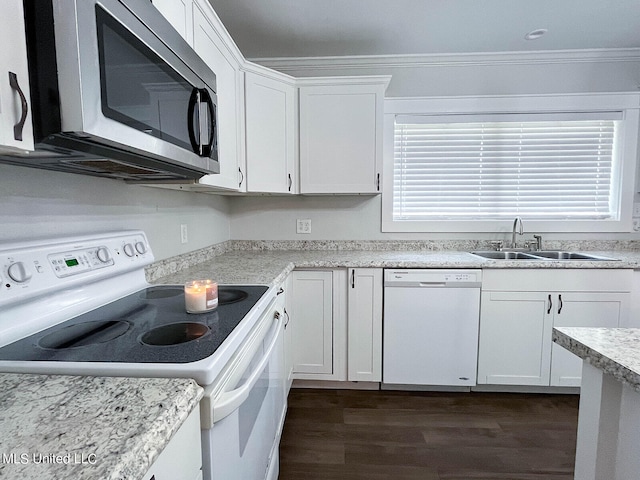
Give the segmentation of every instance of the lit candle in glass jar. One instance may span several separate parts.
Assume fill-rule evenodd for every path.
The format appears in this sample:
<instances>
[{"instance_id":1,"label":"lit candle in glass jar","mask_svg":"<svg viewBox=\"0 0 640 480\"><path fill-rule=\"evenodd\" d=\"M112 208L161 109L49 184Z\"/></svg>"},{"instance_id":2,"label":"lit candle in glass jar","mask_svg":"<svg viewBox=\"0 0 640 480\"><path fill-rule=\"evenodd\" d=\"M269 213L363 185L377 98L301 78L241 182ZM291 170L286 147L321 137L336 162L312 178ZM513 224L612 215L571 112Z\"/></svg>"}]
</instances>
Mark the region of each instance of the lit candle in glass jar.
<instances>
[{"instance_id":1,"label":"lit candle in glass jar","mask_svg":"<svg viewBox=\"0 0 640 480\"><path fill-rule=\"evenodd\" d=\"M185 297L185 308L188 313L201 313L210 311L216 308L218 304L218 288L217 283L210 280L195 280L186 283L184 287Z\"/></svg>"}]
</instances>

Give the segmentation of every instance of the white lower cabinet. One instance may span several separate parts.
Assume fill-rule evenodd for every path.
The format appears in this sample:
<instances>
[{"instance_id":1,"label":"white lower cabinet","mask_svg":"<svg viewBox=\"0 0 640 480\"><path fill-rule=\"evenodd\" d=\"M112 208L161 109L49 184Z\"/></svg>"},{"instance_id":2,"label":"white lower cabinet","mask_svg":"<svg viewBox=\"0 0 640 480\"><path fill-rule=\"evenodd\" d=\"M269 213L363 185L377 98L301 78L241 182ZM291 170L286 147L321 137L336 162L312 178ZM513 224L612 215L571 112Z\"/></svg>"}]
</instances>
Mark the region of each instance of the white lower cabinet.
<instances>
[{"instance_id":1,"label":"white lower cabinet","mask_svg":"<svg viewBox=\"0 0 640 480\"><path fill-rule=\"evenodd\" d=\"M293 380L293 326L291 313L292 309L291 305L293 296L292 293L293 275L289 275L278 289L277 300L281 304L281 309L284 313L284 319L283 326L284 332L283 339L284 361L284 387L285 399L288 394Z\"/></svg>"},{"instance_id":2,"label":"white lower cabinet","mask_svg":"<svg viewBox=\"0 0 640 480\"><path fill-rule=\"evenodd\" d=\"M382 378L382 307L383 285L383 269L371 268L348 269L348 310L347 357L348 381L363 381L380 382Z\"/></svg>"},{"instance_id":3,"label":"white lower cabinet","mask_svg":"<svg viewBox=\"0 0 640 480\"><path fill-rule=\"evenodd\" d=\"M202 457L200 423L200 408L195 408L172 438L144 476L143 480L197 480L202 478Z\"/></svg>"},{"instance_id":4,"label":"white lower cabinet","mask_svg":"<svg viewBox=\"0 0 640 480\"><path fill-rule=\"evenodd\" d=\"M292 350L294 375L298 378L303 378L309 374L316 375L320 374L329 377L334 374L333 351L333 271L293 271L292 276L292 336L293 346Z\"/></svg>"},{"instance_id":5,"label":"white lower cabinet","mask_svg":"<svg viewBox=\"0 0 640 480\"><path fill-rule=\"evenodd\" d=\"M534 292L483 291L481 295L481 306L479 343L478 384L527 385L549 385L549 373L552 326L552 317L546 314L547 301L545 293Z\"/></svg>"},{"instance_id":6,"label":"white lower cabinet","mask_svg":"<svg viewBox=\"0 0 640 480\"><path fill-rule=\"evenodd\" d=\"M581 359L552 343L552 327L557 326L613 327L624 323L628 314L631 297L631 270L513 270L485 270L483 274L478 362L478 384L537 386L579 386L581 381Z\"/></svg>"},{"instance_id":7,"label":"white lower cabinet","mask_svg":"<svg viewBox=\"0 0 640 480\"><path fill-rule=\"evenodd\" d=\"M382 269L370 268L322 270L297 270L292 273L290 320L294 378L308 380L357 381L380 382L382 369Z\"/></svg>"},{"instance_id":8,"label":"white lower cabinet","mask_svg":"<svg viewBox=\"0 0 640 480\"><path fill-rule=\"evenodd\" d=\"M592 292L588 293L568 292L556 295L557 302L554 308L554 327L617 327L624 323L625 318L629 311L631 296L630 292L621 293L607 292L609 293ZM551 361L550 382L552 386L580 386L583 360L553 342L552 348Z\"/></svg>"}]
</instances>

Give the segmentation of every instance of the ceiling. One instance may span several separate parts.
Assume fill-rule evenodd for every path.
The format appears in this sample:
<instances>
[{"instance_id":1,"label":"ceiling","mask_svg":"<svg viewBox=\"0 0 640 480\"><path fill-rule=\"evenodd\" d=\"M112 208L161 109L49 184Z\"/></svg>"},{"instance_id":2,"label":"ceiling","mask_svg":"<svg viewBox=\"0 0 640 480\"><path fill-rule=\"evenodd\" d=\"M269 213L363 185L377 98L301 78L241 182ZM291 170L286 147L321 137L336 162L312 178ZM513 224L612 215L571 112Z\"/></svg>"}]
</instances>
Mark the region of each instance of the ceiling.
<instances>
[{"instance_id":1,"label":"ceiling","mask_svg":"<svg viewBox=\"0 0 640 480\"><path fill-rule=\"evenodd\" d=\"M640 0L259 0L209 0L246 58L252 59L286 57L305 57L484 53L559 50L640 48ZM524 36L534 29L547 29L548 33L535 40L525 40Z\"/></svg>"}]
</instances>

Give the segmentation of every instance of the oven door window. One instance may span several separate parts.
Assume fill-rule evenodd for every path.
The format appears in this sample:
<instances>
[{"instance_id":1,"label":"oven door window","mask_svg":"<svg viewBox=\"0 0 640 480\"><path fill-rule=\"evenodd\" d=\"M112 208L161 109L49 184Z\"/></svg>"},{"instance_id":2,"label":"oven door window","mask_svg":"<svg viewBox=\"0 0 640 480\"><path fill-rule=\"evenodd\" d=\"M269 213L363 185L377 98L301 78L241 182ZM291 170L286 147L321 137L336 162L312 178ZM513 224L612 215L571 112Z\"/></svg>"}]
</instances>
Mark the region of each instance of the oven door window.
<instances>
[{"instance_id":1,"label":"oven door window","mask_svg":"<svg viewBox=\"0 0 640 480\"><path fill-rule=\"evenodd\" d=\"M194 86L180 75L146 45L100 7L96 6L102 111L104 116L148 134L189 150L193 149L189 131L189 122L192 122L192 130L196 143L200 143L200 132L197 108L189 119L189 105L193 100Z\"/></svg>"}]
</instances>

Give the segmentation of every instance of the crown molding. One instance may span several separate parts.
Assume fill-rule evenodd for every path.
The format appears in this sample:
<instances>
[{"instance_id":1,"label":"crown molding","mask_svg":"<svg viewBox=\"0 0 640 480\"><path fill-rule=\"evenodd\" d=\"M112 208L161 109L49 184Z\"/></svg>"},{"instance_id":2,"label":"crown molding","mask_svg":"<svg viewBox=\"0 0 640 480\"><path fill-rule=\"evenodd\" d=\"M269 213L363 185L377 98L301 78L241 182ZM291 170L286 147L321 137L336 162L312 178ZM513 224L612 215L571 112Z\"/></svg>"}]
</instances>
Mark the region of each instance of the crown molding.
<instances>
[{"instance_id":1,"label":"crown molding","mask_svg":"<svg viewBox=\"0 0 640 480\"><path fill-rule=\"evenodd\" d=\"M509 65L520 64L527 65L538 64L597 63L626 62L640 62L640 48L622 48L620 49L599 49L509 52L480 53L380 55L314 57L286 57L254 58L250 61L284 72L307 70L331 70L339 68L359 69L382 68L419 68L432 67Z\"/></svg>"}]
</instances>

